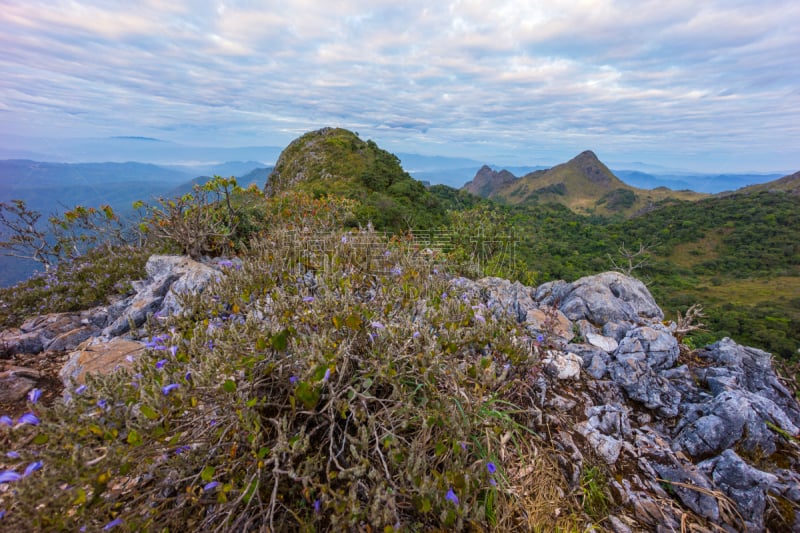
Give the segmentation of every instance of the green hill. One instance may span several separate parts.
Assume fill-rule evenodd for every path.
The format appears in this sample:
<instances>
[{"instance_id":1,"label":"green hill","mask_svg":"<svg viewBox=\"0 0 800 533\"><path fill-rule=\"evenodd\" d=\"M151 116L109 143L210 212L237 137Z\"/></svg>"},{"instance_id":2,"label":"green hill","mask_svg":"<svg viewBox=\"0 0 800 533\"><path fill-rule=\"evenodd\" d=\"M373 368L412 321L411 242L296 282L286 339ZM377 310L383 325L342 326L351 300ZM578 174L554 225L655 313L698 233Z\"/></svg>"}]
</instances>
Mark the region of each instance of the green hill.
<instances>
[{"instance_id":1,"label":"green hill","mask_svg":"<svg viewBox=\"0 0 800 533\"><path fill-rule=\"evenodd\" d=\"M564 205L577 213L609 216L616 215L631 215L651 208L654 204L668 200L694 200L707 196L689 191L674 191L664 188L648 190L631 187L620 180L590 151L585 151L569 161L546 170L537 170L515 180L497 179L480 187L473 186L477 179L464 186L466 190L494 200L512 205L532 205L548 203L556 203Z\"/></svg>"}]
</instances>

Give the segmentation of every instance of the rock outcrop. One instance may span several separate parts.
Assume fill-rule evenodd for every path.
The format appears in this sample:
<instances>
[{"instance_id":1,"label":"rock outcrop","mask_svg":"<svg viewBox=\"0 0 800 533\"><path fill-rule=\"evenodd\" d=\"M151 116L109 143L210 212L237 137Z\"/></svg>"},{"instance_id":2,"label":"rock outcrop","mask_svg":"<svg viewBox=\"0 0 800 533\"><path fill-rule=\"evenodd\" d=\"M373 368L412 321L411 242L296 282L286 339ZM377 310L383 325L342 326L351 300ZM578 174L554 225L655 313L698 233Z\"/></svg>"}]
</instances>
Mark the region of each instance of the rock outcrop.
<instances>
[{"instance_id":1,"label":"rock outcrop","mask_svg":"<svg viewBox=\"0 0 800 533\"><path fill-rule=\"evenodd\" d=\"M484 164L477 172L474 178L463 186L462 189L477 196L488 198L497 190L508 184L513 183L517 178L510 172L506 170L496 171L492 169L488 166Z\"/></svg>"},{"instance_id":2,"label":"rock outcrop","mask_svg":"<svg viewBox=\"0 0 800 533\"><path fill-rule=\"evenodd\" d=\"M774 509L785 510L777 527L800 531L800 478L800 463L797 440L800 435L800 404L774 372L770 354L726 339L690 354L673 335L674 324L664 322L664 315L643 283L613 271L567 283L559 281L533 288L498 278L451 278L452 291L471 303L483 320L507 316L521 325L533 357L539 357L542 372L531 378L531 394L539 411L535 429L571 458L561 465L577 491L584 466L601 463L611 473L608 483L616 509L603 524L613 531L678 531L687 511L728 531L762 531L773 527ZM183 257L153 256L147 264L148 278L135 285L136 293L113 304L78 313L53 314L30 319L19 328L0 333L6 352L24 360L25 354L69 353L60 375L66 387L83 382L88 373L107 373L132 364L146 349L141 326L155 317L184 313L182 294L197 294L227 269L238 265L227 260L205 265ZM0 384L7 402L20 399L42 378L36 371L8 364L0 370Z\"/></svg>"}]
</instances>

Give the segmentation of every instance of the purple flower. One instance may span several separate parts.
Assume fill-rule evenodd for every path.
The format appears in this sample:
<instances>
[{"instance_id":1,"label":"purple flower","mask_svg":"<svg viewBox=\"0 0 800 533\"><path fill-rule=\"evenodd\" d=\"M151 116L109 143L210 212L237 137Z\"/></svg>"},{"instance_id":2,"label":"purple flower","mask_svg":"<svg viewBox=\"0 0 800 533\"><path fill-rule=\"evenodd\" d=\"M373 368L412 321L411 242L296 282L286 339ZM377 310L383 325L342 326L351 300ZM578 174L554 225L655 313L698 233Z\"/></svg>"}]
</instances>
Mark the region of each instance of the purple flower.
<instances>
[{"instance_id":1,"label":"purple flower","mask_svg":"<svg viewBox=\"0 0 800 533\"><path fill-rule=\"evenodd\" d=\"M401 275L402 273L402 269L398 267L395 267L391 269L391 273L394 275Z\"/></svg>"},{"instance_id":2,"label":"purple flower","mask_svg":"<svg viewBox=\"0 0 800 533\"><path fill-rule=\"evenodd\" d=\"M0 471L0 484L13 482L22 479L23 476L12 470L7 470L5 471Z\"/></svg>"},{"instance_id":3,"label":"purple flower","mask_svg":"<svg viewBox=\"0 0 800 533\"><path fill-rule=\"evenodd\" d=\"M26 424L37 425L41 422L38 417L32 413L25 413L19 417L17 422L21 424Z\"/></svg>"},{"instance_id":4,"label":"purple flower","mask_svg":"<svg viewBox=\"0 0 800 533\"><path fill-rule=\"evenodd\" d=\"M327 368L322 381L326 383L329 379L331 374L331 372L330 368Z\"/></svg>"},{"instance_id":5,"label":"purple flower","mask_svg":"<svg viewBox=\"0 0 800 533\"><path fill-rule=\"evenodd\" d=\"M107 531L112 529L123 524L122 520L118 518L116 518L107 524L103 527L103 531Z\"/></svg>"},{"instance_id":6,"label":"purple flower","mask_svg":"<svg viewBox=\"0 0 800 533\"><path fill-rule=\"evenodd\" d=\"M11 418L6 415L2 415L4 416L0 416L0 425L12 426L13 422Z\"/></svg>"},{"instance_id":7,"label":"purple flower","mask_svg":"<svg viewBox=\"0 0 800 533\"><path fill-rule=\"evenodd\" d=\"M169 395L172 391L180 387L180 385L175 383L173 383L165 386L161 389L163 394L165 395Z\"/></svg>"},{"instance_id":8,"label":"purple flower","mask_svg":"<svg viewBox=\"0 0 800 533\"><path fill-rule=\"evenodd\" d=\"M298 377L296 376L291 376L289 379L290 384L294 384L298 381Z\"/></svg>"},{"instance_id":9,"label":"purple flower","mask_svg":"<svg viewBox=\"0 0 800 533\"><path fill-rule=\"evenodd\" d=\"M75 394L81 395L82 394L86 391L87 388L86 384L78 386L75 390Z\"/></svg>"},{"instance_id":10,"label":"purple flower","mask_svg":"<svg viewBox=\"0 0 800 533\"><path fill-rule=\"evenodd\" d=\"M486 322L485 318L481 315L477 315L476 313L475 318L477 321L485 324Z\"/></svg>"},{"instance_id":11,"label":"purple flower","mask_svg":"<svg viewBox=\"0 0 800 533\"><path fill-rule=\"evenodd\" d=\"M229 260L220 260L218 263L219 266L225 268L229 268L233 266L233 262Z\"/></svg>"},{"instance_id":12,"label":"purple flower","mask_svg":"<svg viewBox=\"0 0 800 533\"><path fill-rule=\"evenodd\" d=\"M496 465L492 462L488 462L486 466L488 471L490 474L494 474L496 471Z\"/></svg>"},{"instance_id":13,"label":"purple flower","mask_svg":"<svg viewBox=\"0 0 800 533\"><path fill-rule=\"evenodd\" d=\"M160 369L164 367L167 363L168 361L169 360L163 359L157 362L155 366L156 369Z\"/></svg>"},{"instance_id":14,"label":"purple flower","mask_svg":"<svg viewBox=\"0 0 800 533\"><path fill-rule=\"evenodd\" d=\"M310 296L307 296L302 299L303 302L310 303L314 301L314 297Z\"/></svg>"},{"instance_id":15,"label":"purple flower","mask_svg":"<svg viewBox=\"0 0 800 533\"><path fill-rule=\"evenodd\" d=\"M213 490L220 485L220 483L216 481L212 481L208 483L203 487L203 491L208 492L209 492Z\"/></svg>"},{"instance_id":16,"label":"purple flower","mask_svg":"<svg viewBox=\"0 0 800 533\"><path fill-rule=\"evenodd\" d=\"M16 459L20 458L20 454L17 452L12 450L6 453L6 456L10 458Z\"/></svg>"},{"instance_id":17,"label":"purple flower","mask_svg":"<svg viewBox=\"0 0 800 533\"><path fill-rule=\"evenodd\" d=\"M28 476L34 472L40 470L44 464L40 461L36 461L28 465L25 470L23 474L23 478Z\"/></svg>"},{"instance_id":18,"label":"purple flower","mask_svg":"<svg viewBox=\"0 0 800 533\"><path fill-rule=\"evenodd\" d=\"M190 450L190 446L186 445L184 445L177 447L174 451L174 455L179 455L185 452Z\"/></svg>"},{"instance_id":19,"label":"purple flower","mask_svg":"<svg viewBox=\"0 0 800 533\"><path fill-rule=\"evenodd\" d=\"M489 482L492 486L496 486L497 484L496 480L494 478L490 478Z\"/></svg>"},{"instance_id":20,"label":"purple flower","mask_svg":"<svg viewBox=\"0 0 800 533\"><path fill-rule=\"evenodd\" d=\"M457 505L459 504L459 500L452 488L450 488L445 496L446 500L450 501Z\"/></svg>"},{"instance_id":21,"label":"purple flower","mask_svg":"<svg viewBox=\"0 0 800 533\"><path fill-rule=\"evenodd\" d=\"M385 329L385 327L382 323L377 321L373 321L372 323L371 321L371 326L376 329Z\"/></svg>"},{"instance_id":22,"label":"purple flower","mask_svg":"<svg viewBox=\"0 0 800 533\"><path fill-rule=\"evenodd\" d=\"M314 512L316 513L320 513L321 508L321 504L320 499L316 499L313 503Z\"/></svg>"},{"instance_id":23,"label":"purple flower","mask_svg":"<svg viewBox=\"0 0 800 533\"><path fill-rule=\"evenodd\" d=\"M0 509L0 520L1 520L5 517L6 513L6 510L4 509Z\"/></svg>"},{"instance_id":24,"label":"purple flower","mask_svg":"<svg viewBox=\"0 0 800 533\"><path fill-rule=\"evenodd\" d=\"M467 444L464 442L460 442L460 446L465 452L467 449Z\"/></svg>"},{"instance_id":25,"label":"purple flower","mask_svg":"<svg viewBox=\"0 0 800 533\"><path fill-rule=\"evenodd\" d=\"M544 337L541 334L537 336L536 340L540 343L544 341Z\"/></svg>"},{"instance_id":26,"label":"purple flower","mask_svg":"<svg viewBox=\"0 0 800 533\"><path fill-rule=\"evenodd\" d=\"M108 407L107 401L103 399L101 399L96 402L96 404L97 406L104 410Z\"/></svg>"},{"instance_id":27,"label":"purple flower","mask_svg":"<svg viewBox=\"0 0 800 533\"><path fill-rule=\"evenodd\" d=\"M31 390L30 390L28 394L28 398L31 403L32 403L36 404L41 396L42 392L39 388L35 388Z\"/></svg>"},{"instance_id":28,"label":"purple flower","mask_svg":"<svg viewBox=\"0 0 800 533\"><path fill-rule=\"evenodd\" d=\"M187 371L185 374L184 379L185 381L190 382L192 379L192 375L190 371Z\"/></svg>"},{"instance_id":29,"label":"purple flower","mask_svg":"<svg viewBox=\"0 0 800 533\"><path fill-rule=\"evenodd\" d=\"M421 335L420 334L418 331L414 331L413 335L412 333L412 338L417 338Z\"/></svg>"},{"instance_id":30,"label":"purple flower","mask_svg":"<svg viewBox=\"0 0 800 533\"><path fill-rule=\"evenodd\" d=\"M172 356L175 357L178 349L176 345L174 345L170 347L170 351Z\"/></svg>"}]
</instances>

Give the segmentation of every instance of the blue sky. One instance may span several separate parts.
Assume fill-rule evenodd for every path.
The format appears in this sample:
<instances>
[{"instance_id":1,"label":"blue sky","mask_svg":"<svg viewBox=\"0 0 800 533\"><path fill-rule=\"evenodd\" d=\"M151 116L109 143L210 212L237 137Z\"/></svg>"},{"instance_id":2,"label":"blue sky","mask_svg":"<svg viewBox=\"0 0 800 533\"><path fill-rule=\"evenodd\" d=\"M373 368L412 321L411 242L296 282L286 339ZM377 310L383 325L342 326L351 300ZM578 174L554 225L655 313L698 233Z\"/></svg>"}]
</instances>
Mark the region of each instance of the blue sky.
<instances>
[{"instance_id":1,"label":"blue sky","mask_svg":"<svg viewBox=\"0 0 800 533\"><path fill-rule=\"evenodd\" d=\"M0 132L40 139L58 137L146 136L196 145L284 145L302 133L327 125L346 127L392 151L469 157L504 164L556 164L590 148L607 162L635 161L705 171L800 170L800 3L796 0L654 0L482 1L284 0L280 1L126 0L68 1L2 0L0 8Z\"/></svg>"}]
</instances>

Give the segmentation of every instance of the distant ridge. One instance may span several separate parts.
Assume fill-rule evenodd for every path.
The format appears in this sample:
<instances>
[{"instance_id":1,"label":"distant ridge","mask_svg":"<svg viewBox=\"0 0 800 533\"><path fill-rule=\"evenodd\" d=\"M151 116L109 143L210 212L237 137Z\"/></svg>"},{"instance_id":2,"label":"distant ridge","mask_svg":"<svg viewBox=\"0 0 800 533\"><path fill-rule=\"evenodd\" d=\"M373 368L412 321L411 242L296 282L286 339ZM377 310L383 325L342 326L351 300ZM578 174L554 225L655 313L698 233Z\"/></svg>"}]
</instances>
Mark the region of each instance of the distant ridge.
<instances>
[{"instance_id":1,"label":"distant ridge","mask_svg":"<svg viewBox=\"0 0 800 533\"><path fill-rule=\"evenodd\" d=\"M706 196L701 194L688 191L674 191L664 188L652 190L638 189L623 182L590 150L586 150L567 162L548 169L533 171L518 179L506 171L496 172L482 168L473 180L465 185L462 189L477 195L511 204L560 203L579 213L609 215L630 215L647 209L655 203L667 200L695 200Z\"/></svg>"},{"instance_id":2,"label":"distant ridge","mask_svg":"<svg viewBox=\"0 0 800 533\"><path fill-rule=\"evenodd\" d=\"M760 184L752 185L739 189L733 193L737 194L748 194L762 192L785 192L792 195L800 195L800 170L796 173L782 177L776 180Z\"/></svg>"}]
</instances>

